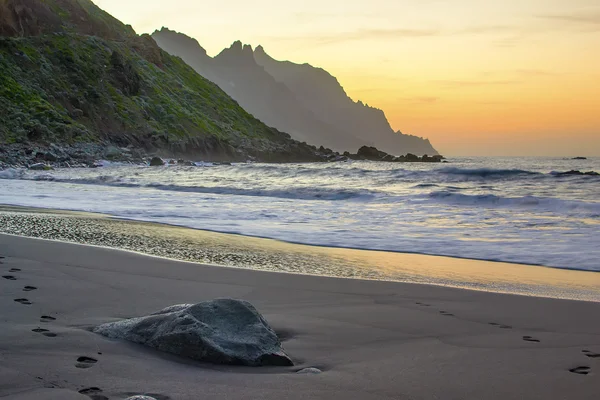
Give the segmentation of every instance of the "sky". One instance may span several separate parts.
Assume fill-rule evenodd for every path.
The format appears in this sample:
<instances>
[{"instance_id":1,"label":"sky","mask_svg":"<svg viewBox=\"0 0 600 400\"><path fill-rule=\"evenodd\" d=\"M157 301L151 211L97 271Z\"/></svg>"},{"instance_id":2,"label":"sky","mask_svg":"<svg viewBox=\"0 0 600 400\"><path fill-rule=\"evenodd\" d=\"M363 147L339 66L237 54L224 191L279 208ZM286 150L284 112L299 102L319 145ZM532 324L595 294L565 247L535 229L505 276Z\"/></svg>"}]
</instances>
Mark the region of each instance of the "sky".
<instances>
[{"instance_id":1,"label":"sky","mask_svg":"<svg viewBox=\"0 0 600 400\"><path fill-rule=\"evenodd\" d=\"M467 155L500 156L522 155L551 156L600 156L600 0L304 0L298 3L279 0L205 0L95 0L96 4L124 22L132 25L138 33L150 33L164 26L195 38L213 56L236 40L255 46L261 44L272 57L322 67L338 78L350 97L384 110L394 130L429 138L440 153L454 156Z\"/></svg>"}]
</instances>

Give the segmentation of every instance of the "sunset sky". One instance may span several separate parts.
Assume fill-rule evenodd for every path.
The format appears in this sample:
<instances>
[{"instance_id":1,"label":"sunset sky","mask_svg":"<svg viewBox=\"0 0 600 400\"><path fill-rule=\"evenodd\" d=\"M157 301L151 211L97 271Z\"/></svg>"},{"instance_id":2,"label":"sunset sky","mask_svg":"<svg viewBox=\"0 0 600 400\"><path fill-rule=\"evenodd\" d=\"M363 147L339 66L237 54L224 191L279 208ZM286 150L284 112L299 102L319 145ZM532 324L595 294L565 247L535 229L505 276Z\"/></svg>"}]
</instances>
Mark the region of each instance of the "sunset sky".
<instances>
[{"instance_id":1,"label":"sunset sky","mask_svg":"<svg viewBox=\"0 0 600 400\"><path fill-rule=\"evenodd\" d=\"M131 23L138 33L151 32L164 26L193 36L213 56L236 40L255 46L261 44L273 58L321 66L337 77L351 97L384 110L393 128L407 133L428 137L441 153L451 155L600 155L600 1L595 0L307 0L292 3L279 0L205 0L95 0L95 3L126 23Z\"/></svg>"}]
</instances>

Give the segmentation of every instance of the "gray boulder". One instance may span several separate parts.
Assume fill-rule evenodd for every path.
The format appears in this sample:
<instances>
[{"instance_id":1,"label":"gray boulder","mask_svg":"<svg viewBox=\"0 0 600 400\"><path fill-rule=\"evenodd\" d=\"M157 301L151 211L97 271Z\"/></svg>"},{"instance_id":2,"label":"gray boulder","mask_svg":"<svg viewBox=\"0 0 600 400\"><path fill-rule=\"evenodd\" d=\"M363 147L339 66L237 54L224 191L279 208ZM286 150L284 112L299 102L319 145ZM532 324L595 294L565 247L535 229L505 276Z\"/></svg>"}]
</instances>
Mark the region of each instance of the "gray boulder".
<instances>
[{"instance_id":1,"label":"gray boulder","mask_svg":"<svg viewBox=\"0 0 600 400\"><path fill-rule=\"evenodd\" d=\"M152 166L164 166L165 164L165 163L161 158L157 157L153 157L151 160L149 165Z\"/></svg>"},{"instance_id":2,"label":"gray boulder","mask_svg":"<svg viewBox=\"0 0 600 400\"><path fill-rule=\"evenodd\" d=\"M193 305L189 304L171 306L151 315L104 324L95 328L93 332L115 339L122 339L141 344L166 352L197 360L220 364L255 366L290 366L294 364L285 353L276 334L266 321L250 303L241 300L227 299L218 299Z\"/></svg>"}]
</instances>

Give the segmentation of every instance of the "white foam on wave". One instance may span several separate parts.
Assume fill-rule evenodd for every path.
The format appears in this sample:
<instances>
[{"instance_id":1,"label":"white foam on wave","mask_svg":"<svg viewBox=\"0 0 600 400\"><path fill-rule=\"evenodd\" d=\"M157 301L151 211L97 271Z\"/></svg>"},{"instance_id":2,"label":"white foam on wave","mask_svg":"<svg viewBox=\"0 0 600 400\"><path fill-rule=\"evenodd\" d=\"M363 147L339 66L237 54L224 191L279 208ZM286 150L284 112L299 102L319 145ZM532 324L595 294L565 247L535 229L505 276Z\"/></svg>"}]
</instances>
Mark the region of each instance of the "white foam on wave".
<instances>
[{"instance_id":1,"label":"white foam on wave","mask_svg":"<svg viewBox=\"0 0 600 400\"><path fill-rule=\"evenodd\" d=\"M470 195L445 191L436 191L429 194L429 198L455 204L478 206L488 207L523 208L535 209L539 211L551 211L559 214L567 212L576 212L589 213L591 217L600 216L600 202L589 202L574 200L565 200L553 198L531 196L517 197L503 197L491 194Z\"/></svg>"},{"instance_id":2,"label":"white foam on wave","mask_svg":"<svg viewBox=\"0 0 600 400\"><path fill-rule=\"evenodd\" d=\"M400 251L535 264L600 271L600 203L597 195L600 191L600 179L556 179L548 173L557 168L567 170L577 168L571 161L554 160L545 164L510 160L505 163L523 171L532 171L540 174L524 174L518 179L449 179L445 165L366 163L302 164L247 164L206 168L171 166L167 168L150 168L135 166L113 166L96 169L40 171L0 170L0 203L99 212L126 218L179 225L195 228L272 238L299 243L380 250ZM489 160L464 161L452 167L462 171L507 170L497 165L488 166ZM600 163L592 163L591 168L600 170Z\"/></svg>"}]
</instances>

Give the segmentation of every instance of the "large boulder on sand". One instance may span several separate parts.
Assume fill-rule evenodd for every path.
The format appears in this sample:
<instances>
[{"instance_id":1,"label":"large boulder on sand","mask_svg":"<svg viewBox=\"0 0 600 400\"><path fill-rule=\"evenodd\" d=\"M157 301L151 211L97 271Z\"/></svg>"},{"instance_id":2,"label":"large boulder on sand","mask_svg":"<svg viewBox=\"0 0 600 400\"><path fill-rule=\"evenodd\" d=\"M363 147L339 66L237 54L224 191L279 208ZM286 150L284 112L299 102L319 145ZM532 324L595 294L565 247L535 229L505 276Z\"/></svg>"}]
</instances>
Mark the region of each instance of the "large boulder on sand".
<instances>
[{"instance_id":1,"label":"large boulder on sand","mask_svg":"<svg viewBox=\"0 0 600 400\"><path fill-rule=\"evenodd\" d=\"M151 315L104 324L95 328L93 332L115 339L122 339L141 344L166 352L197 360L220 364L255 366L290 366L294 364L283 350L279 338L258 311L247 301L228 299L218 299L193 305L189 304L171 306Z\"/></svg>"}]
</instances>

